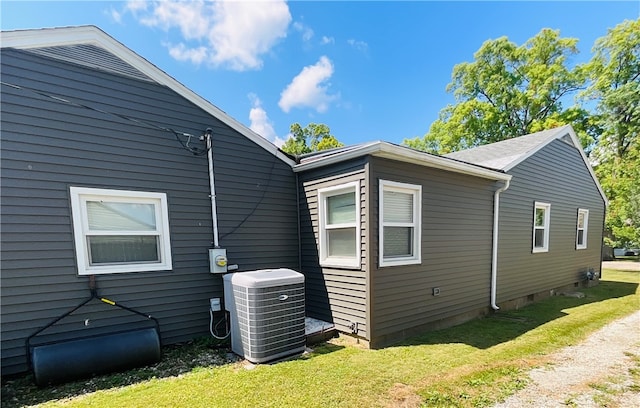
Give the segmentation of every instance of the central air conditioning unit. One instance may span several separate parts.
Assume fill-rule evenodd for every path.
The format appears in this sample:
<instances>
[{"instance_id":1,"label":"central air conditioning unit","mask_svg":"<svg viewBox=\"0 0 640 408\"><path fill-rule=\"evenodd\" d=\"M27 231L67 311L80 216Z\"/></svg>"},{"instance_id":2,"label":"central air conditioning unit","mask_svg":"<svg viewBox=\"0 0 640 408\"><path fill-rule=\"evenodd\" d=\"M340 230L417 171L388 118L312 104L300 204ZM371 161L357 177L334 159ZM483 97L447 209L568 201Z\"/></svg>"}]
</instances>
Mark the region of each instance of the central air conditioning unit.
<instances>
[{"instance_id":1,"label":"central air conditioning unit","mask_svg":"<svg viewBox=\"0 0 640 408\"><path fill-rule=\"evenodd\" d=\"M254 363L260 363L303 352L305 348L305 316L304 275L289 269L267 269L261 270L228 274L223 277L225 309L229 312L232 351L237 354Z\"/></svg>"}]
</instances>

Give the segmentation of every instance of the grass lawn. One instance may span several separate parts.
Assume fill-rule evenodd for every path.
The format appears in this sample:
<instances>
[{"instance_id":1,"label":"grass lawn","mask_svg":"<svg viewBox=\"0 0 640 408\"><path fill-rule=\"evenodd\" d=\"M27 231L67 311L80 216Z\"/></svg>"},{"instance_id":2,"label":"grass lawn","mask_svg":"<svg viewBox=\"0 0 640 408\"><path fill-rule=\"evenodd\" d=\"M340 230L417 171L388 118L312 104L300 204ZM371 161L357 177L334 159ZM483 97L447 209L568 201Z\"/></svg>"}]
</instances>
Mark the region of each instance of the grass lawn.
<instances>
[{"instance_id":1,"label":"grass lawn","mask_svg":"<svg viewBox=\"0 0 640 408\"><path fill-rule=\"evenodd\" d=\"M47 389L37 390L42 406L181 407L317 407L436 406L478 407L491 405L526 385L528 369L545 363L546 354L564 346L575 344L592 332L612 321L640 309L640 273L604 270L603 279L597 287L582 290L586 298L552 297L516 311L504 312L448 329L428 333L398 345L379 350L362 349L343 338L315 347L314 352L295 360L247 368L239 362L222 365L202 365L178 376L148 379L131 385L104 389L63 400L46 400Z\"/></svg>"}]
</instances>

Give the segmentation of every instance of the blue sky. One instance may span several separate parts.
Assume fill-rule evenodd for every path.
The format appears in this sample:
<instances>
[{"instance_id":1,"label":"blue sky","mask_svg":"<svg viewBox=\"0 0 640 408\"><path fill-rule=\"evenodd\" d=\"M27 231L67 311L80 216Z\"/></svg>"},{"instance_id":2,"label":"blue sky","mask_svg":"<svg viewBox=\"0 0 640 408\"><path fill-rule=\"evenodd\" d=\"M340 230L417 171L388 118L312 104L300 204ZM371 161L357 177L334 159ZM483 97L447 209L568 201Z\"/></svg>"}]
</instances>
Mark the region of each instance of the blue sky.
<instances>
[{"instance_id":1,"label":"blue sky","mask_svg":"<svg viewBox=\"0 0 640 408\"><path fill-rule=\"evenodd\" d=\"M441 109L454 100L445 90L455 64L473 59L473 55L486 40L505 36L520 45L543 28L559 29L562 37L577 37L580 53L571 64L589 60L594 41L623 20L640 18L640 1L472 2L360 2L267 1L263 2L177 2L9 1L3 0L0 4L2 30L93 24L97 26L236 119L278 145L287 138L290 124L326 123L339 140L346 144L377 140L399 143L404 139L425 134Z\"/></svg>"}]
</instances>

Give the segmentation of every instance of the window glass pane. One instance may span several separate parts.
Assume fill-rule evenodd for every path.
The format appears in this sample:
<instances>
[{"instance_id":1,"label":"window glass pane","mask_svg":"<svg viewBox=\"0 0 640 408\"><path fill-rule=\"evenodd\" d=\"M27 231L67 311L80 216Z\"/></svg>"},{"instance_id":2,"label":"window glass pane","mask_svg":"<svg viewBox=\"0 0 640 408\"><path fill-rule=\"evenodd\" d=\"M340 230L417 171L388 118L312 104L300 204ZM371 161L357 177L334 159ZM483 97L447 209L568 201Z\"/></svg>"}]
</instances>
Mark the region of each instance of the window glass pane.
<instances>
[{"instance_id":1,"label":"window glass pane","mask_svg":"<svg viewBox=\"0 0 640 408\"><path fill-rule=\"evenodd\" d=\"M400 222L413 223L413 194L385 190L383 193L383 207L384 211L383 218L383 222Z\"/></svg>"},{"instance_id":2,"label":"window glass pane","mask_svg":"<svg viewBox=\"0 0 640 408\"><path fill-rule=\"evenodd\" d=\"M545 230L543 229L536 229L535 232L535 238L534 247L541 248L545 247L544 246L544 238Z\"/></svg>"},{"instance_id":3,"label":"window glass pane","mask_svg":"<svg viewBox=\"0 0 640 408\"><path fill-rule=\"evenodd\" d=\"M578 228L584 228L584 219L585 213L581 212L579 212L578 215Z\"/></svg>"},{"instance_id":4,"label":"window glass pane","mask_svg":"<svg viewBox=\"0 0 640 408\"><path fill-rule=\"evenodd\" d=\"M540 227L545 225L545 209L543 208L536 208L535 213L536 214L535 219L535 226L540 226Z\"/></svg>"},{"instance_id":5,"label":"window glass pane","mask_svg":"<svg viewBox=\"0 0 640 408\"><path fill-rule=\"evenodd\" d=\"M159 249L159 237L155 236L88 236L90 264L92 265L110 263L160 262Z\"/></svg>"},{"instance_id":6,"label":"window glass pane","mask_svg":"<svg viewBox=\"0 0 640 408\"><path fill-rule=\"evenodd\" d=\"M340 228L338 229L326 230L328 244L327 255L330 257L356 257L356 228Z\"/></svg>"},{"instance_id":7,"label":"window glass pane","mask_svg":"<svg viewBox=\"0 0 640 408\"><path fill-rule=\"evenodd\" d=\"M584 245L584 230L580 229L582 230L578 230L577 239L578 246L579 245Z\"/></svg>"},{"instance_id":8,"label":"window glass pane","mask_svg":"<svg viewBox=\"0 0 640 408\"><path fill-rule=\"evenodd\" d=\"M111 231L156 231L155 204L125 203L111 202L87 201L86 204L90 230Z\"/></svg>"},{"instance_id":9,"label":"window glass pane","mask_svg":"<svg viewBox=\"0 0 640 408\"><path fill-rule=\"evenodd\" d=\"M413 256L413 227L393 227L385 226L383 232L384 242L383 257L406 256Z\"/></svg>"},{"instance_id":10,"label":"window glass pane","mask_svg":"<svg viewBox=\"0 0 640 408\"><path fill-rule=\"evenodd\" d=\"M355 192L351 192L328 197L327 198L327 210L328 220L327 225L347 223L352 223L356 221Z\"/></svg>"}]
</instances>

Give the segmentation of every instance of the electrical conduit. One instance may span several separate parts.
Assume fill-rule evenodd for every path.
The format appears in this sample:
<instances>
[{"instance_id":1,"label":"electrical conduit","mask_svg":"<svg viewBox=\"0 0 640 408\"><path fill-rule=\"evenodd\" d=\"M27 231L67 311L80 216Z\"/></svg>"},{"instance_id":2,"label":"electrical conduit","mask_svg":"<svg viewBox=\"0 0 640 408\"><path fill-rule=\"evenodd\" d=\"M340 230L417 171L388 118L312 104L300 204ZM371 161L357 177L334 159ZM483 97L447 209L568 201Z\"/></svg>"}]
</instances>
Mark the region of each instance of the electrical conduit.
<instances>
[{"instance_id":1,"label":"electrical conduit","mask_svg":"<svg viewBox=\"0 0 640 408\"><path fill-rule=\"evenodd\" d=\"M219 248L218 222L217 215L216 198L214 178L213 165L212 142L212 129L208 128L205 133L207 154L210 191L211 208L212 218L213 238L213 242L214 248Z\"/></svg>"}]
</instances>

